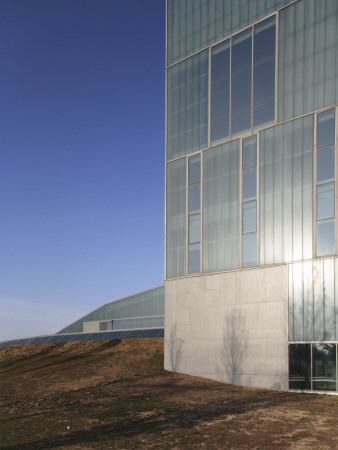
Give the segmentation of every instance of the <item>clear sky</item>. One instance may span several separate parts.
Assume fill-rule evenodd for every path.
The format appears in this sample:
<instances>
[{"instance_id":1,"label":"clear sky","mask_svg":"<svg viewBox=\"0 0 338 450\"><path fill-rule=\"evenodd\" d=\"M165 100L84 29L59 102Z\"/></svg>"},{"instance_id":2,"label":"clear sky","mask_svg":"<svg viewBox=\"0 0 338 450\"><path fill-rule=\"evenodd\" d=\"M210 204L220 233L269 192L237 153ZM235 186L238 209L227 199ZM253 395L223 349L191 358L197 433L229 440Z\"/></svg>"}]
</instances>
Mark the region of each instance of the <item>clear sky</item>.
<instances>
[{"instance_id":1,"label":"clear sky","mask_svg":"<svg viewBox=\"0 0 338 450\"><path fill-rule=\"evenodd\" d=\"M0 340L53 333L104 303L162 284L164 275L164 199L165 15L165 0L0 0Z\"/></svg>"}]
</instances>

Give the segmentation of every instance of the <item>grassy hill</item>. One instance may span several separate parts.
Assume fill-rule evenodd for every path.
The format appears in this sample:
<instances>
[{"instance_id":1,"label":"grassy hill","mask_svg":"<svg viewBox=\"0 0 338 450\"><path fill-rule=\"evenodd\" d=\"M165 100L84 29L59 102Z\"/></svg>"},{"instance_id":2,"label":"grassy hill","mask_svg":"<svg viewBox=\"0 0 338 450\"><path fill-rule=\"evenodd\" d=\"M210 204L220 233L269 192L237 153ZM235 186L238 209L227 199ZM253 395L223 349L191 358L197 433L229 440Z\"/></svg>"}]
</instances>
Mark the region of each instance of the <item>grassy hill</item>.
<instances>
[{"instance_id":1,"label":"grassy hill","mask_svg":"<svg viewBox=\"0 0 338 450\"><path fill-rule=\"evenodd\" d=\"M216 449L233 448L306 449L310 447L321 449L338 447L338 397L314 394L298 394L237 387L199 378L170 373L163 370L163 339L145 339L139 340L81 342L53 344L34 344L22 346L11 346L0 350L0 449L13 449L65 448L74 449L127 449L146 448L163 449L167 448L186 449L197 448Z\"/></svg>"}]
</instances>

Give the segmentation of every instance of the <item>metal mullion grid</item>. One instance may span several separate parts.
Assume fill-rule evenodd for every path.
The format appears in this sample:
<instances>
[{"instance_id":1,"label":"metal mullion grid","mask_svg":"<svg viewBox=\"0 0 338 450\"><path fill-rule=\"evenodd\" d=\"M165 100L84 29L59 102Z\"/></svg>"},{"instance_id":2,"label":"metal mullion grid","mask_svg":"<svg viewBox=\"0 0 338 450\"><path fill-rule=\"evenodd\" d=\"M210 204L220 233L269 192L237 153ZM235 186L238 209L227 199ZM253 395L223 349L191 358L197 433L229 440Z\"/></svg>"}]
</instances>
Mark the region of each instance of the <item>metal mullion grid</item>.
<instances>
[{"instance_id":1,"label":"metal mullion grid","mask_svg":"<svg viewBox=\"0 0 338 450\"><path fill-rule=\"evenodd\" d=\"M200 158L200 271L202 274L203 270L203 241L203 193L202 195L203 189L203 182L202 184L203 176L203 154L201 151Z\"/></svg>"}]
</instances>

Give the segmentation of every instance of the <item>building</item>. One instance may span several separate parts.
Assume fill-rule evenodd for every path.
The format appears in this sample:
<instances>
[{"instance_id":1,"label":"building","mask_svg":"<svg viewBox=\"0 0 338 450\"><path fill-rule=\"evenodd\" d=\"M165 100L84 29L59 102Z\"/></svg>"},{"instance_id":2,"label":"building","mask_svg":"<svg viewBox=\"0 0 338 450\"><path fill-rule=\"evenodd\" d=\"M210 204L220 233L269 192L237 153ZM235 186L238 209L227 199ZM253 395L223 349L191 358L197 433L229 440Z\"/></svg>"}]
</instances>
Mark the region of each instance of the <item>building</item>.
<instances>
[{"instance_id":1,"label":"building","mask_svg":"<svg viewBox=\"0 0 338 450\"><path fill-rule=\"evenodd\" d=\"M167 0L166 137L165 369L242 385L268 388L337 391L338 286L337 231L337 190L338 2L333 0Z\"/></svg>"}]
</instances>

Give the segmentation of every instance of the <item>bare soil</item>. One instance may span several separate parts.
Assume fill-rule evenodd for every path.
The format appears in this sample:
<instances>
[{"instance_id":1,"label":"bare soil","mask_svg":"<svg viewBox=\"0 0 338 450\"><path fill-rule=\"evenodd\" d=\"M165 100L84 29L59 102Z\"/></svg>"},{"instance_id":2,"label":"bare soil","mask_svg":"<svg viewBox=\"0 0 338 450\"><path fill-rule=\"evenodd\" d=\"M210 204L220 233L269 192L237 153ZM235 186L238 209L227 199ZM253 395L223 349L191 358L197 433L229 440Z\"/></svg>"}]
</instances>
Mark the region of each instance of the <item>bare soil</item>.
<instances>
[{"instance_id":1,"label":"bare soil","mask_svg":"<svg viewBox=\"0 0 338 450\"><path fill-rule=\"evenodd\" d=\"M145 339L139 340L80 342L53 344L36 344L6 347L0 350L0 449L38 449L42 448L71 449L294 449L321 449L338 448L338 396L332 395L304 394L238 387L195 377L171 373L163 370L163 339Z\"/></svg>"}]
</instances>

